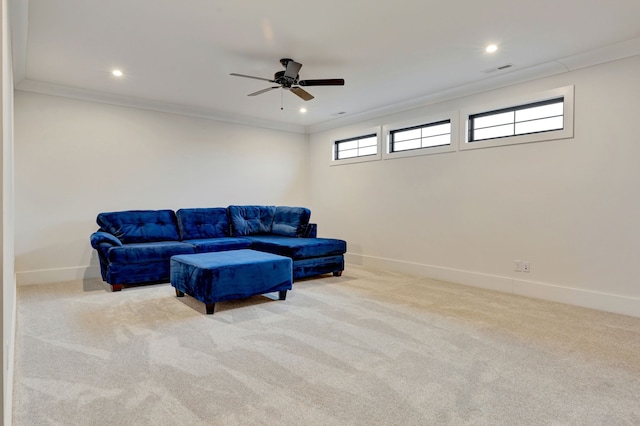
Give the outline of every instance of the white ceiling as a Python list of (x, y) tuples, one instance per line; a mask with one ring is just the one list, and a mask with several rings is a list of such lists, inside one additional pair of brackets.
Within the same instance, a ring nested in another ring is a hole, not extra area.
[[(178, 111), (296, 131), (302, 131), (387, 109), (406, 107), (439, 94), (477, 90), (581, 66), (640, 53), (640, 0), (406, 0), (388, 1), (352, 0), (345, 1), (259, 0), (10, 0), (14, 58), (14, 76), (17, 89)], [(303, 64), (300, 79), (345, 78), (344, 87), (308, 87), (316, 98), (306, 103), (291, 93), (276, 90), (254, 97), (246, 95), (272, 85), (266, 82), (230, 76), (232, 72), (268, 78), (283, 69), (278, 60), (287, 56)], [(497, 53), (487, 54), (483, 50), (490, 42), (500, 46)], [(121, 68), (126, 75), (118, 80), (109, 73), (113, 68)], [(514, 64), (509, 70), (486, 72), (506, 64)], [(303, 105), (309, 109), (305, 115), (297, 111)]]

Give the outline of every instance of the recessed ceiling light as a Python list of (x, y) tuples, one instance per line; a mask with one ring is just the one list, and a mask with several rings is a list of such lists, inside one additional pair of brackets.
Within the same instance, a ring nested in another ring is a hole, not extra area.
[(497, 51), (498, 49), (497, 45), (493, 44), (491, 44), (487, 46), (485, 50), (488, 53), (493, 53)]
[(301, 107), (299, 110), (300, 113), (306, 113), (307, 111), (308, 110), (304, 107)]
[(121, 70), (117, 69), (116, 69), (112, 71), (112, 74), (117, 77), (121, 77), (123, 76), (123, 72)]

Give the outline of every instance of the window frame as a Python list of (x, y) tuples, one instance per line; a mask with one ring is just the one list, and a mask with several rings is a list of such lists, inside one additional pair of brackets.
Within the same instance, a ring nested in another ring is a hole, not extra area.
[[(457, 110), (446, 112), (391, 124), (383, 125), (383, 133), (387, 143), (383, 152), (383, 159), (388, 159), (403, 158), (418, 156), (439, 154), (457, 151), (457, 146), (459, 127)], [(432, 147), (424, 147), (407, 150), (395, 151), (391, 151), (391, 136), (392, 132), (428, 127), (431, 125), (439, 124), (448, 120), (451, 126), (450, 141), (449, 145), (444, 145)]]
[[(574, 110), (574, 85), (559, 88), (508, 100), (498, 101), (492, 103), (461, 109), (462, 122), (460, 124), (460, 131), (463, 136), (459, 140), (459, 150), (477, 149), (491, 147), (573, 138)], [(528, 105), (540, 104), (563, 97), (563, 129), (543, 131), (539, 132), (470, 141), (470, 131), (471, 117), (486, 113), (494, 113), (512, 111)]]
[[(331, 156), (330, 165), (334, 166), (366, 162), (377, 161), (381, 160), (381, 136), (380, 125), (373, 128), (362, 129), (362, 131), (357, 131), (349, 132), (350, 136), (342, 137), (336, 137), (332, 138), (331, 149)], [(376, 154), (340, 159), (336, 159), (336, 148), (338, 143), (367, 138), (375, 135), (376, 141)]]

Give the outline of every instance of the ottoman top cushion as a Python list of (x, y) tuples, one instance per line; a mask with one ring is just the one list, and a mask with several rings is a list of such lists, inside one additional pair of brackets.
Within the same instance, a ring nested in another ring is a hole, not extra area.
[(201, 253), (186, 255), (178, 255), (171, 258), (172, 261), (190, 265), (203, 269), (240, 265), (255, 263), (270, 263), (276, 261), (282, 261), (291, 262), (290, 258), (269, 253), (246, 249), (236, 250), (219, 252)]

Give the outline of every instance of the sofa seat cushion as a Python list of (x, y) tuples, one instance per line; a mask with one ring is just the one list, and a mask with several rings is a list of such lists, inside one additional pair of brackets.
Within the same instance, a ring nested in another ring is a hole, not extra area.
[(127, 244), (117, 247), (113, 247), (108, 250), (108, 261), (114, 263), (136, 263), (169, 260), (173, 255), (184, 254), (191, 254), (195, 253), (195, 249), (193, 245), (181, 242), (166, 241), (164, 242), (141, 243)]
[(229, 237), (229, 224), (227, 208), (190, 208), (188, 209), (179, 209), (176, 214), (182, 240), (208, 239), (212, 238)]
[(129, 210), (131, 211), (107, 212), (98, 214), (97, 219), (97, 223), (101, 229), (115, 236), (124, 244), (166, 241), (179, 241), (179, 237), (178, 228), (175, 213), (171, 210)]
[(215, 252), (231, 250), (248, 249), (252, 246), (252, 241), (244, 238), (225, 237), (227, 238), (211, 238), (207, 239), (185, 240), (184, 243), (192, 244), (195, 248), (196, 253)]
[(343, 255), (346, 251), (346, 243), (344, 240), (323, 238), (296, 238), (273, 235), (265, 236), (249, 236), (245, 238), (253, 241), (252, 249), (289, 257), (294, 260), (335, 255)]
[(255, 205), (239, 206), (228, 206), (229, 218), (231, 223), (232, 237), (262, 234), (270, 234), (272, 227), (276, 206), (259, 206)]
[(300, 207), (277, 206), (275, 212), (272, 227), (272, 234), (291, 237), (304, 237), (309, 223), (311, 211), (308, 208)]

